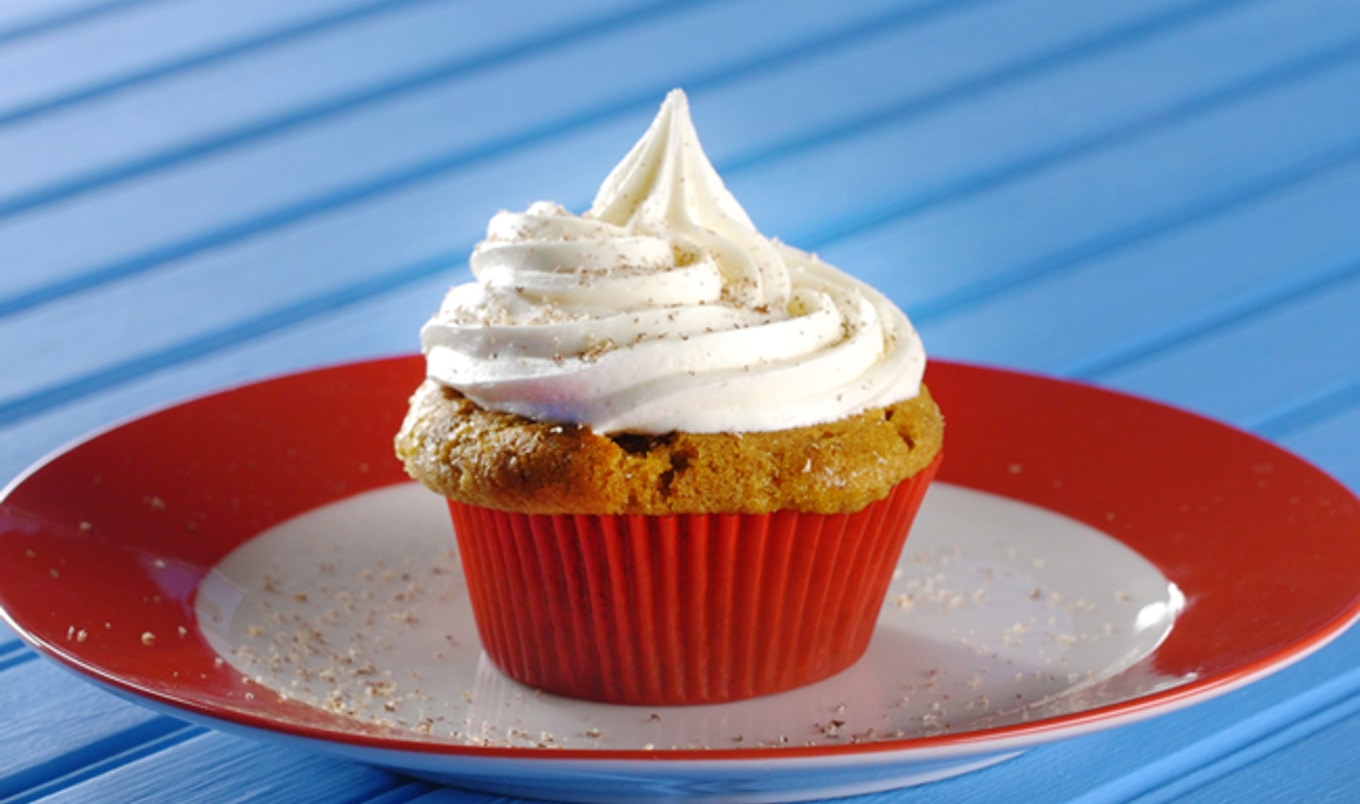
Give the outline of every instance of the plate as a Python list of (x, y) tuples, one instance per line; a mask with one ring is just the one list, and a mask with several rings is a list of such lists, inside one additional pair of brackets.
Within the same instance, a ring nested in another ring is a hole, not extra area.
[(296, 745), (486, 791), (566, 800), (655, 795), (781, 800), (869, 792), (942, 778), (998, 762), (1036, 745), (1174, 710), (1250, 682), (1302, 658), (1338, 635), (1360, 615), (1360, 500), (1324, 473), (1265, 441), (1191, 414), (1095, 387), (935, 360), (926, 379), (948, 417), (947, 458), (910, 539), (868, 656), (841, 676), (778, 696), (712, 707), (633, 708), (569, 701), (519, 687), (488, 666), (477, 647), (439, 501), (411, 486), (391, 455), (391, 439), (424, 366), (419, 357), (401, 357), (315, 370), (214, 394), (115, 427), (62, 451), (11, 483), (0, 502), (0, 605), (14, 629), (41, 652), (110, 690), (177, 716), (255, 738)]

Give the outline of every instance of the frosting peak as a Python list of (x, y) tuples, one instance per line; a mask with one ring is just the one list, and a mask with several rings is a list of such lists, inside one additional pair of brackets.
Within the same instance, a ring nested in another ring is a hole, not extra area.
[(725, 277), (732, 301), (782, 306), (789, 301), (790, 285), (787, 273), (772, 244), (759, 233), (741, 205), (732, 196), (703, 151), (690, 116), (687, 98), (682, 90), (671, 90), (647, 132), (605, 179), (586, 217), (658, 236), (684, 236), (714, 256)]
[(543, 420), (589, 425), (598, 432), (701, 432), (778, 430), (829, 421), (917, 395), (926, 359), (918, 337), (904, 315), (879, 293), (812, 256), (762, 236), (727, 189), (700, 147), (683, 91), (671, 91), (645, 135), (606, 178), (589, 211), (579, 217), (553, 203), (537, 202), (521, 213), (498, 212), (469, 261), (476, 281), (453, 289), (421, 334), (430, 376), (485, 407)]

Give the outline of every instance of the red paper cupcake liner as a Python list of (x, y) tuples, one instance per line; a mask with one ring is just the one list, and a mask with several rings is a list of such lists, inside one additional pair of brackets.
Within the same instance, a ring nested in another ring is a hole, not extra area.
[(770, 694), (818, 681), (851, 666), (865, 652), (909, 529), (941, 458), (897, 485), (886, 498), (850, 514), (816, 514), (784, 511), (771, 514), (619, 515), (550, 515), (507, 512), (449, 501), (477, 626), (487, 656), (507, 675), (524, 684), (560, 695), (622, 704), (675, 705), (722, 702)]

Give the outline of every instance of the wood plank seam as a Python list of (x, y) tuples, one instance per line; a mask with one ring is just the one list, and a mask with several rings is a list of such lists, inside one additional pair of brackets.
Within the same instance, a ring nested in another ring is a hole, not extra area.
[[(982, 171), (928, 195), (909, 195), (895, 202), (883, 205), (855, 218), (834, 222), (811, 234), (808, 241), (813, 248), (820, 248), (893, 222), (903, 217), (962, 200), (1039, 173), (1071, 158), (1092, 153), (1134, 140), (1162, 129), (1231, 106), (1263, 91), (1281, 88), (1342, 66), (1360, 56), (1360, 37), (1339, 46), (1312, 53), (1183, 101), (1156, 113), (1025, 158)], [(952, 312), (955, 305), (984, 300), (990, 295), (977, 290), (977, 298), (962, 295), (955, 302), (946, 299), (925, 303), (916, 315), (923, 319)], [(747, 157), (747, 164), (763, 161), (760, 157)], [(997, 290), (1009, 290), (1011, 286), (1007, 285)]]
[(37, 658), (37, 653), (16, 642), (0, 650), (0, 672), (20, 665)]
[(1360, 159), (1360, 138), (1249, 181), (1245, 185), (1210, 194), (1101, 234), (959, 289), (919, 303), (909, 311), (917, 323), (926, 323), (942, 319), (1034, 282), (1060, 274), (1094, 258), (1111, 254), (1199, 224), (1206, 220), (1260, 201)]
[[(1021, 83), (1115, 48), (1127, 47), (1230, 10), (1236, 6), (1254, 4), (1260, 0), (1212, 0), (1200, 4), (1187, 6), (1114, 28), (1094, 36), (1027, 58), (1018, 59), (990, 72), (950, 84), (920, 97), (911, 98), (848, 121), (844, 121), (726, 161), (720, 167), (724, 174), (745, 170), (776, 159), (833, 143), (839, 140), (920, 117), (957, 102)], [(1241, 83), (1243, 91), (1252, 91), (1252, 78)], [(824, 234), (813, 236), (831, 240), (834, 226)]]
[(63, 29), (75, 27), (143, 5), (164, 2), (166, 0), (112, 0), (108, 2), (67, 11), (16, 25), (0, 31), (0, 45), (8, 45), (26, 38), (55, 33)]
[(18, 776), (0, 780), (0, 795), (9, 804), (27, 804), (143, 758), (177, 745), (208, 732), (206, 728), (187, 724), (174, 718), (162, 716), (134, 728), (108, 736), (95, 743), (28, 770)]
[[(390, 81), (292, 110), (287, 113), (245, 125), (219, 135), (116, 164), (40, 188), (0, 199), (0, 218), (26, 212), (82, 194), (148, 175), (195, 159), (236, 148), (302, 127), (457, 79), (463, 78), (524, 58), (611, 33), (618, 29), (712, 3), (716, 0), (661, 0), (644, 6), (584, 20), (580, 24), (531, 37), (492, 50), (459, 57)], [(0, 116), (0, 126), (7, 121)]]
[[(1252, 418), (1247, 424), (1249, 428), (1267, 438), (1280, 439), (1344, 413), (1360, 404), (1360, 376), (1342, 380), (1307, 394), (1291, 404), (1271, 410)], [(1348, 344), (1351, 349), (1355, 344)]]
[[(560, 118), (491, 142), (475, 144), (422, 162), (418, 165), (345, 188), (205, 235), (102, 266), (72, 277), (0, 299), (0, 316), (8, 315), (128, 277), (151, 271), (173, 260), (181, 259), (237, 239), (258, 235), (339, 208), (406, 187), (541, 143), (550, 138), (604, 123), (652, 105), (668, 87), (658, 87), (564, 118)], [(809, 55), (824, 48), (846, 45), (863, 34), (928, 18), (927, 11), (957, 10), (965, 4), (940, 3), (873, 18), (865, 23), (813, 40), (806, 40), (719, 72), (696, 76), (684, 83), (691, 91), (717, 86), (753, 72), (765, 71), (796, 57)], [(861, 230), (863, 226), (811, 234), (812, 248)], [(729, 173), (766, 161), (757, 154), (747, 154), (737, 165), (720, 164), (719, 169)], [(1195, 9), (1228, 8), (1244, 0), (1211, 0)], [(1191, 9), (1180, 9), (1167, 16), (1185, 22), (1200, 16)], [(946, 90), (940, 95), (959, 101), (965, 94)], [(824, 131), (812, 145), (827, 145), (830, 141)], [(1145, 34), (1164, 29), (1161, 25), (1150, 28), (1139, 23)], [(1008, 63), (993, 73), (1002, 75), (1016, 65)], [(843, 128), (837, 134), (844, 137), (855, 132)], [(909, 107), (902, 108), (904, 114), (914, 113)], [(969, 0), (978, 4), (996, 0)], [(782, 145), (793, 153), (794, 144)], [(975, 79), (995, 84), (991, 78)], [(1055, 61), (1050, 68), (1067, 62)]]
[(90, 100), (107, 96), (145, 83), (206, 66), (256, 51), (281, 45), (337, 27), (358, 22), (417, 3), (438, 2), (442, 0), (374, 0), (371, 4), (292, 24), (255, 37), (234, 42), (113, 78), (35, 103), (0, 111), (0, 126), (9, 125)]
[[(1102, 376), (1135, 364), (1171, 349), (1208, 336), (1260, 316), (1280, 307), (1328, 292), (1343, 283), (1353, 281), (1360, 272), (1360, 253), (1351, 253), (1318, 265), (1296, 269), (1278, 279), (1239, 295), (1226, 298), (1189, 316), (1125, 342), (1119, 343), (1060, 367), (1056, 374), (1087, 380), (1099, 380)], [(1285, 435), (1291, 428), (1287, 428), (1272, 436)]]
[[(217, 229), (89, 270), (84, 273), (0, 300), (0, 316), (28, 309), (37, 305), (160, 268), (167, 263), (279, 229), (389, 193), (396, 192), (571, 133), (597, 126), (653, 106), (672, 87), (668, 81), (665, 86), (658, 86), (505, 136), (444, 153), (416, 164), (251, 217)], [(942, 1), (879, 15), (849, 26), (797, 40), (790, 45), (750, 56), (722, 70), (707, 71), (680, 82), (691, 89), (715, 86), (752, 74), (767, 71), (824, 49), (852, 45), (856, 38), (892, 25), (918, 22), (937, 13), (998, 0)]]
[(1360, 669), (1355, 669), (1252, 715), (1235, 724), (1231, 730), (1217, 732), (1210, 738), (1198, 741), (1139, 768), (1136, 774), (1123, 776), (1105, 783), (1074, 800), (1071, 804), (1092, 804), (1104, 801), (1172, 801), (1263, 756), (1283, 749), (1360, 711)]
[(108, 366), (100, 370), (51, 386), (0, 405), (0, 429), (91, 394), (129, 382), (152, 373), (195, 360), (313, 318), (334, 312), (396, 290), (408, 284), (445, 271), (464, 260), (471, 247), (470, 243), (467, 248), (434, 256), (298, 302), (269, 310), (259, 315)]
[[(1284, 190), (1360, 157), (1360, 139), (1251, 181), (1245, 186), (1208, 196), (1102, 234), (1045, 257), (912, 308), (912, 316), (920, 323), (944, 317), (995, 295), (1072, 268), (1088, 260), (1183, 229)], [(0, 403), (0, 426), (7, 426), (61, 404), (216, 351), (362, 300), (358, 293), (381, 294), (462, 261), (461, 257), (442, 263), (451, 255), (443, 255), (436, 261), (425, 261), (270, 312), (261, 316), (139, 356), (100, 370)], [(207, 243), (201, 241), (184, 248), (182, 256), (236, 239), (238, 232), (230, 228)], [(309, 211), (316, 215), (332, 206), (328, 204)]]

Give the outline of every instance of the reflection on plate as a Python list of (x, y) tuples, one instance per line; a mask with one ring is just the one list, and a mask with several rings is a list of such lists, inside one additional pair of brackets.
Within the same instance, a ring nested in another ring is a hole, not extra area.
[[(837, 678), (772, 698), (713, 707), (646, 709), (585, 704), (535, 694), (508, 681), (482, 662), (461, 596), (461, 584), (439, 503), (408, 484), (391, 455), (391, 438), (423, 366), (414, 356), (324, 369), (223, 392), (121, 425), (64, 451), (11, 484), (0, 503), (0, 605), (18, 632), (39, 650), (116, 692), (189, 719), (263, 739), (293, 744), (487, 790), (554, 798), (722, 795), (781, 800), (866, 792), (966, 772), (1048, 741), (1172, 710), (1244, 684), (1310, 653), (1343, 631), (1360, 614), (1360, 501), (1318, 470), (1263, 441), (1183, 412), (1090, 387), (937, 361), (926, 378), (949, 419), (945, 465), (906, 551), (881, 627), (866, 659)], [(398, 529), (422, 561), (407, 567), (388, 541)]]
[(721, 705), (662, 708), (611, 706), (539, 694), (499, 674), (481, 652), (443, 501), (416, 484), (403, 484), (349, 498), (284, 523), (238, 548), (207, 575), (196, 599), (197, 619), (211, 645), (266, 694), (282, 695), (354, 719), (470, 745), (658, 750), (837, 745), (934, 736), (1025, 722), (1126, 700), (1187, 679), (1122, 673), (1152, 652), (1168, 633), (1184, 601), (1176, 587), (1127, 547), (1078, 522), (1023, 503), (941, 483), (930, 491), (867, 655), (851, 669), (823, 682), (779, 695)]

